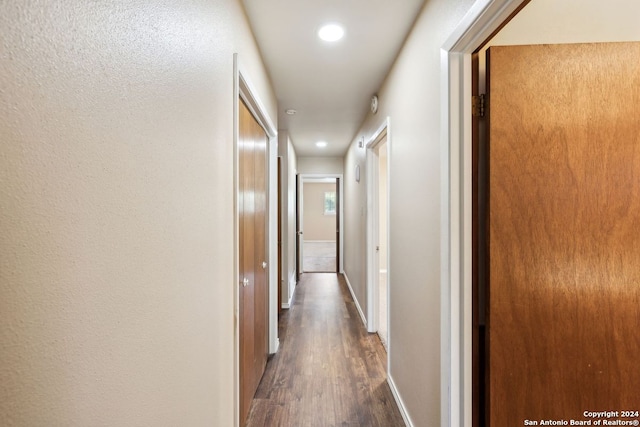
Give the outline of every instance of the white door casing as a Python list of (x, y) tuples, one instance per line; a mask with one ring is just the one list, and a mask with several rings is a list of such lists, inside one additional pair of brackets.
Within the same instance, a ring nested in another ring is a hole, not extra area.
[[(338, 212), (335, 213), (338, 215), (340, 241), (337, 243), (339, 247), (339, 258), (335, 261), (339, 263), (340, 269), (340, 273), (344, 272), (343, 268), (344, 240), (343, 236), (344, 218), (343, 214), (344, 210), (344, 193), (343, 174), (316, 174), (302, 173), (297, 175), (299, 180), (298, 189), (298, 205), (300, 220), (300, 225), (302, 228), (303, 204), (303, 182), (306, 180), (316, 180), (324, 178), (331, 178), (336, 179), (336, 189), (339, 198), (338, 203)], [(302, 272), (303, 260), (303, 254), (301, 249), (299, 261), (298, 271)], [(301, 247), (303, 239), (301, 239)]]
[(472, 127), (471, 92), (472, 78), (471, 55), (529, 0), (477, 0), (441, 48), (441, 85), (443, 89), (441, 101), (441, 199), (441, 255), (441, 426), (472, 426), (472, 299), (472, 166)]
[[(379, 241), (379, 203), (378, 199), (379, 159), (375, 149), (382, 140), (386, 138), (387, 160), (387, 192), (390, 188), (390, 148), (391, 144), (390, 129), (390, 118), (387, 117), (366, 144), (366, 153), (367, 213), (366, 244), (367, 258), (366, 276), (367, 298), (367, 330), (372, 333), (378, 331), (379, 326), (377, 316), (379, 309), (379, 299), (378, 295), (379, 283), (379, 262), (376, 247)], [(389, 193), (387, 193), (387, 243), (389, 239), (390, 231), (389, 224)], [(391, 270), (389, 262), (389, 251), (387, 251), (387, 281), (391, 276)], [(387, 290), (387, 301), (389, 301), (389, 294)], [(386, 318), (389, 319), (389, 311)]]

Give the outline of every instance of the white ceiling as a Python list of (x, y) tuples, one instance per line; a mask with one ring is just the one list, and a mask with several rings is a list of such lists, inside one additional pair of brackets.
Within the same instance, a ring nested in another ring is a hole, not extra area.
[[(370, 106), (370, 100), (381, 85), (393, 62), (422, 5), (425, 0), (242, 0), (271, 78), (278, 101), (278, 128), (289, 132), (298, 156), (342, 156), (358, 130)], [(318, 29), (327, 22), (340, 23), (345, 29), (345, 38), (332, 44), (320, 40), (317, 36)], [(314, 145), (319, 140), (327, 141), (328, 147), (321, 149)], [(290, 108), (298, 110), (295, 116), (285, 115), (284, 110)]]

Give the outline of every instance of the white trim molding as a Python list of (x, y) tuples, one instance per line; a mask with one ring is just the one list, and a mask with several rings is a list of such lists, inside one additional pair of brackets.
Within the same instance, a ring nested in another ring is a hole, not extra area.
[(293, 296), (294, 296), (296, 288), (297, 282), (296, 278), (297, 276), (297, 270), (294, 269), (293, 273), (292, 274), (290, 278), (289, 276), (288, 282), (289, 296), (288, 294), (287, 302), (282, 302), (281, 308), (285, 309), (290, 309), (292, 305)]
[(362, 321), (365, 327), (367, 326), (367, 322), (362, 309), (356, 297), (351, 284), (346, 273), (342, 272), (341, 274), (342, 274), (345, 280), (351, 295), (356, 307)]
[(441, 48), (441, 80), (442, 94), (441, 105), (442, 205), (441, 276), (441, 317), (441, 400), (441, 427), (458, 426), (470, 427), (472, 420), (472, 387), (471, 272), (472, 234), (471, 220), (472, 194), (471, 148), (472, 142), (471, 93), (472, 73), (470, 56), (528, 0), (477, 0)]
[(413, 427), (414, 425), (410, 417), (403, 400), (402, 400), (392, 377), (389, 373), (387, 376), (387, 382), (389, 386), (405, 424), (408, 427)]

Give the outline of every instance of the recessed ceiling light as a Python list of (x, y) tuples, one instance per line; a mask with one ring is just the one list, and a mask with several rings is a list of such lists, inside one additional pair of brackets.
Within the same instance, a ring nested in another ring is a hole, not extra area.
[(320, 142), (316, 142), (316, 146), (322, 148), (326, 147), (327, 146), (327, 142), (323, 141), (318, 141)]
[(295, 115), (297, 112), (297, 110), (293, 109), (286, 109), (285, 112), (287, 115)]
[(343, 27), (337, 24), (333, 23), (331, 24), (327, 24), (321, 27), (318, 32), (318, 36), (324, 41), (333, 42), (341, 39), (344, 35), (344, 31)]

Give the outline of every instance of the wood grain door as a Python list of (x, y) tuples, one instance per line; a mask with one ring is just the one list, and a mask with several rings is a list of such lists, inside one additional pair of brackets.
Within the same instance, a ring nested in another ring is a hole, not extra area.
[(240, 247), (239, 254), (240, 276), (239, 308), (240, 386), (240, 418), (242, 426), (248, 414), (252, 400), (265, 369), (268, 351), (267, 342), (267, 325), (268, 315), (266, 249), (266, 211), (267, 207), (266, 188), (266, 164), (267, 136), (243, 102), (239, 102), (239, 140), (238, 144), (239, 158), (239, 237)]
[(488, 425), (509, 427), (527, 425), (525, 420), (585, 420), (584, 411), (619, 411), (640, 411), (640, 175), (640, 44), (625, 43), (492, 47), (488, 54), (489, 202), (488, 234), (489, 274), (487, 317), (488, 339)]

